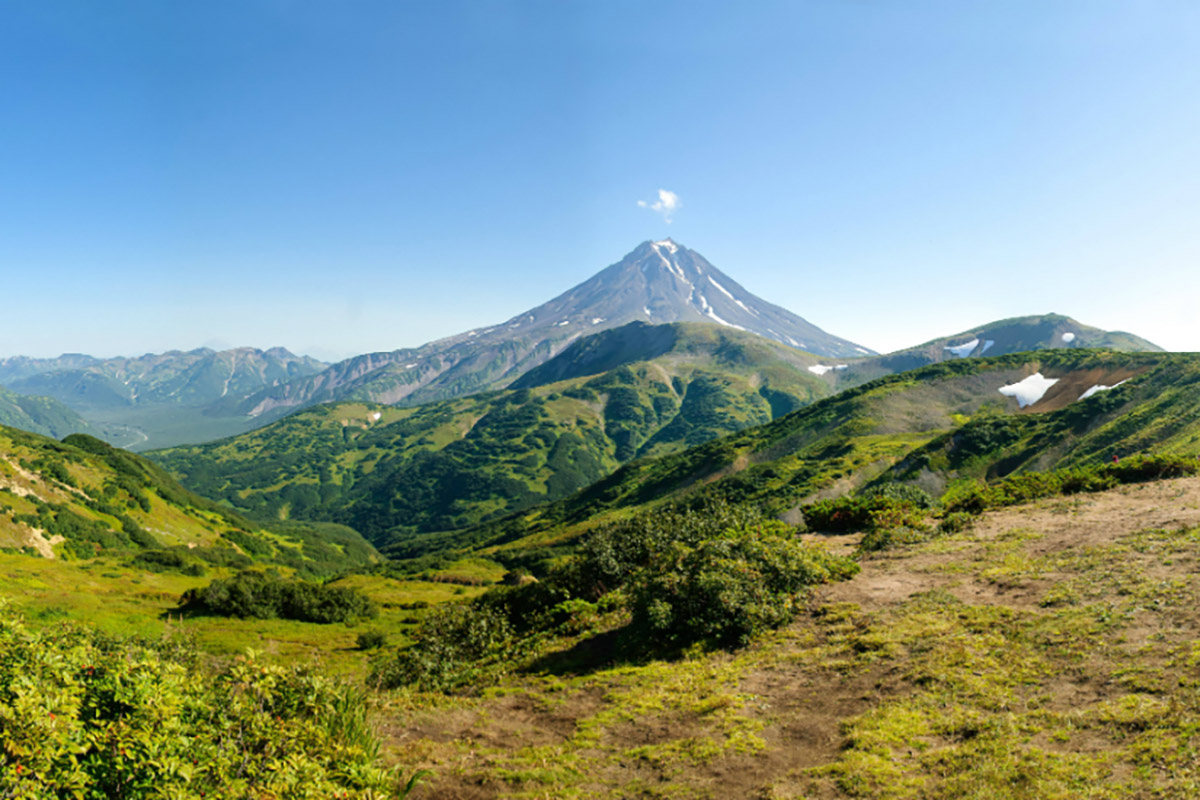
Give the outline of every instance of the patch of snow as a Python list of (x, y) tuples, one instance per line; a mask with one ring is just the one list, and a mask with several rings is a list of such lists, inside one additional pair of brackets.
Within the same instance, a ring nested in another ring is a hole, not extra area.
[(1061, 340), (1065, 343), (1069, 343), (1073, 342), (1076, 337), (1076, 334), (1072, 332), (1066, 332), (1061, 335)]
[(705, 313), (715, 321), (722, 325), (744, 331), (746, 330), (744, 327), (731, 323), (723, 319), (719, 316), (710, 308), (706, 308)]
[(985, 340), (979, 354), (981, 357), (990, 348), (995, 344), (994, 340)]
[(708, 276), (708, 279), (716, 288), (744, 310), (749, 313), (753, 314), (757, 316), (757, 312), (754, 311), (746, 306), (743, 302), (739, 300), (723, 286), (710, 276)]
[(1057, 383), (1059, 379), (1050, 379), (1043, 376), (1039, 371), (1017, 383), (1004, 386), (997, 389), (1001, 394), (1016, 398), (1021, 409), (1038, 402), (1050, 387)]
[(647, 317), (652, 317), (651, 312), (649, 308), (645, 306), (644, 306), (643, 310)]
[(409, 363), (404, 365), (405, 370), (406, 369), (411, 369), (417, 366), (417, 364), (415, 363)]
[(652, 243), (656, 246), (664, 247), (668, 249), (673, 255), (677, 250), (677, 246), (673, 242), (668, 239)]
[(372, 420), (372, 421), (376, 421), (380, 420), (382, 416), (381, 412), (374, 412), (370, 415)]
[(789, 336), (784, 338), (786, 338), (788, 343), (795, 347), (803, 347), (803, 345), (799, 343), (794, 339)]
[[(672, 261), (666, 258), (659, 249), (660, 243), (652, 243), (652, 248), (659, 257), (666, 269), (686, 281), (685, 275), (682, 269)], [(675, 253), (674, 248), (670, 252)]]
[(556, 326), (564, 326), (569, 324), (569, 320), (564, 319), (558, 323), (556, 323)]
[(736, 301), (736, 298), (726, 289), (714, 279), (710, 276), (708, 276), (708, 280), (721, 292), (731, 299)]
[(870, 351), (861, 347), (855, 346), (855, 348), (854, 349), (864, 354), (865, 355), (869, 355)]
[(848, 368), (848, 364), (841, 364), (839, 365), (835, 365), (834, 368), (836, 370), (843, 370)]
[(1079, 400), (1081, 401), (1090, 397), (1099, 392), (1111, 390), (1127, 382), (1130, 379), (1125, 379), (1111, 386), (1099, 384), (1093, 386), (1080, 395)]
[(843, 370), (848, 368), (848, 365), (844, 364), (840, 364), (838, 365), (810, 365), (807, 369), (817, 375), (822, 376), (831, 371), (836, 370)]
[(600, 323), (605, 321), (605, 318), (593, 318), (591, 322), (594, 326)]
[(478, 335), (477, 331), (472, 330), (472, 331), (467, 332), (466, 336), (470, 337), (474, 337)]
[(968, 342), (957, 346), (945, 346), (944, 350), (949, 352), (956, 357), (967, 357), (980, 343), (980, 339), (976, 338)]

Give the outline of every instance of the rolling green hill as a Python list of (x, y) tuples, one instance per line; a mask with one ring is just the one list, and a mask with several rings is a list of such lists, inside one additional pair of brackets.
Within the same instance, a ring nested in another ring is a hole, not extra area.
[(0, 387), (0, 425), (13, 427), (58, 438), (74, 433), (97, 433), (96, 429), (88, 422), (68, 407), (54, 398), (34, 395), (22, 395)]
[[(400, 558), (463, 548), (501, 547), (494, 555), (510, 559), (565, 540), (604, 516), (623, 515), (667, 502), (713, 499), (760, 505), (787, 518), (804, 501), (843, 494), (873, 482), (905, 481), (937, 494), (959, 478), (994, 478), (1018, 472), (1108, 461), (1111, 457), (1143, 452), (1200, 453), (1200, 356), (1192, 354), (1137, 353), (1085, 350), (1053, 350), (980, 359), (957, 359), (869, 382), (762, 425), (677, 453), (635, 461), (575, 495), (507, 518), (454, 533), (416, 537), (392, 543), (384, 551)], [(1026, 405), (998, 390), (1020, 384), (1034, 374), (1055, 381), (1038, 399)]]
[(199, 565), (234, 566), (269, 563), (312, 576), (329, 575), (376, 560), (375, 550), (355, 532), (342, 526), (315, 523), (268, 525), (248, 521), (225, 508), (188, 492), (155, 464), (88, 435), (74, 434), (60, 441), (0, 425), (0, 549), (48, 558), (86, 559), (96, 556), (160, 554), (149, 558)]
[(520, 388), (403, 408), (363, 403), (332, 404), (302, 411), (264, 428), (219, 442), (155, 452), (152, 456), (193, 489), (259, 517), (331, 520), (352, 526), (377, 543), (418, 533), (455, 530), (567, 495), (602, 478), (630, 459), (672, 452), (778, 417), (825, 395), (829, 386), (806, 369), (816, 357), (748, 333), (711, 325), (682, 323), (657, 327), (636, 323), (583, 339), (520, 380)]

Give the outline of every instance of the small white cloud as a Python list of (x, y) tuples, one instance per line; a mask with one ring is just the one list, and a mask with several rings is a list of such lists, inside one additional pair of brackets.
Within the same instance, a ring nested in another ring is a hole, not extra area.
[(668, 190), (662, 189), (658, 189), (658, 201), (651, 203), (640, 199), (637, 203), (638, 207), (647, 208), (656, 212), (660, 213), (668, 224), (672, 221), (672, 216), (682, 205), (681, 201), (678, 195)]

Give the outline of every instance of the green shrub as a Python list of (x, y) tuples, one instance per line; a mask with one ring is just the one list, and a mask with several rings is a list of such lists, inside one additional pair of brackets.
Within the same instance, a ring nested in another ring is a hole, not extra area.
[(285, 580), (262, 572), (245, 570), (231, 578), (214, 580), (206, 586), (187, 590), (181, 598), (179, 607), (184, 610), (220, 616), (279, 618), (326, 624), (348, 622), (377, 617), (378, 610), (372, 601), (355, 589), (325, 586), (297, 580)]
[(0, 606), (0, 796), (18, 798), (107, 798), (113, 800), (156, 797), (185, 799), (266, 797), (314, 800), (335, 797), (373, 798), (405, 791), (396, 774), (377, 765), (378, 744), (370, 729), (363, 693), (299, 667), (267, 666), (248, 656), (212, 674), (187, 647), (150, 646), (115, 639), (66, 624), (34, 632), (10, 609)]
[(205, 570), (202, 564), (178, 551), (174, 550), (147, 550), (136, 555), (129, 562), (131, 567), (155, 573), (170, 572), (176, 572), (187, 576), (198, 577), (205, 575)]
[(909, 501), (878, 494), (869, 496), (847, 496), (819, 501), (803, 507), (802, 512), (809, 530), (827, 532), (847, 532), (889, 527), (909, 527), (920, 529), (924, 524), (924, 515), (918, 506)]
[(359, 633), (356, 639), (356, 643), (359, 650), (373, 650), (381, 648), (385, 646), (387, 642), (387, 636), (382, 631), (376, 630), (370, 630)]
[(784, 523), (774, 522), (726, 531), (694, 546), (674, 541), (648, 566), (636, 574), (629, 588), (634, 630), (650, 644), (686, 645), (697, 642), (723, 647), (743, 646), (755, 635), (791, 621), (802, 601), (802, 591), (810, 586), (831, 580), (848, 578), (860, 569), (854, 561), (798, 542)]
[(496, 675), (492, 668), (509, 660), (513, 653), (513, 629), (503, 611), (495, 606), (474, 604), (447, 604), (436, 609), (426, 616), (413, 636), (414, 641), (411, 646), (373, 664), (369, 680), (374, 684), (386, 688), (410, 685), (429, 691), (449, 691), (471, 683), (484, 674)]
[(858, 496), (865, 499), (880, 497), (908, 504), (918, 509), (932, 509), (935, 505), (935, 501), (926, 491), (915, 485), (893, 481), (883, 483), (870, 486), (859, 492)]

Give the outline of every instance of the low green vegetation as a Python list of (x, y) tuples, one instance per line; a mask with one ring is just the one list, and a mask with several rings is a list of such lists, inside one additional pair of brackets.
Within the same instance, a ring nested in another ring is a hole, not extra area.
[(406, 793), (400, 774), (379, 765), (379, 745), (368, 722), (368, 701), (362, 692), (298, 666), (287, 667), (265, 664), (252, 657), (239, 658), (212, 673), (204, 667), (196, 652), (179, 642), (122, 640), (69, 624), (33, 629), (7, 605), (0, 610), (0, 794), (15, 798), (124, 798), (167, 797), (189, 800), (218, 797), (359, 798), (395, 797)]

